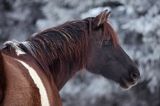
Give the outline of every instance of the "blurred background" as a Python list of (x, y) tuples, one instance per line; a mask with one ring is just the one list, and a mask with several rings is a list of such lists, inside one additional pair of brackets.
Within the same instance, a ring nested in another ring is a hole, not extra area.
[(15, 39), (19, 41), (22, 41), (29, 37), (34, 33), (50, 27), (56, 26), (70, 20), (81, 19), (87, 17), (96, 15), (106, 8), (111, 9), (112, 13), (110, 20), (114, 28), (119, 34), (120, 42), (125, 50), (132, 58), (138, 65), (141, 72), (141, 79), (138, 85), (134, 87), (129, 90), (125, 90), (121, 89), (118, 85), (111, 81), (103, 78), (103, 77), (86, 72), (85, 71), (77, 73), (65, 86), (60, 92), (63, 102), (63, 106), (160, 106), (160, 0), (0, 0), (0, 43), (1, 47), (3, 42), (7, 40), (11, 40)]

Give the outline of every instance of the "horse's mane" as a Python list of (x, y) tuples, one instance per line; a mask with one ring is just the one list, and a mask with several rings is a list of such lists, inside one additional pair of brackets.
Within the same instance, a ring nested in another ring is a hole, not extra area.
[[(82, 68), (86, 65), (88, 55), (89, 47), (89, 39), (92, 35), (92, 30), (93, 18), (87, 18), (87, 19), (76, 21), (69, 22), (65, 23), (64, 24), (57, 27), (51, 28), (48, 29), (38, 33), (34, 34), (35, 35), (24, 42), (19, 43), (18, 46), (19, 48), (32, 56), (33, 56), (40, 66), (44, 66), (49, 67), (49, 69), (53, 75), (56, 73), (62, 73), (67, 74), (63, 71), (67, 69), (66, 68), (71, 71), (75, 70), (76, 71)], [(111, 26), (107, 21), (103, 26), (104, 35), (111, 38), (112, 39), (114, 44), (117, 44), (117, 39), (116, 34)], [(69, 75), (72, 72), (68, 72)]]
[(56, 73), (60, 73), (55, 71), (62, 71), (64, 70), (64, 66), (65, 64), (65, 68), (69, 68), (69, 70), (79, 70), (79, 69), (84, 67), (87, 60), (88, 43), (88, 35), (89, 33), (87, 29), (89, 28), (89, 21), (87, 20), (82, 20), (80, 21), (76, 21), (68, 22), (60, 26), (48, 29), (38, 33), (33, 36), (35, 37), (32, 37), (25, 41), (20, 44), (20, 48), (31, 54), (38, 62), (41, 66), (46, 65), (50, 68), (50, 70), (55, 72)]

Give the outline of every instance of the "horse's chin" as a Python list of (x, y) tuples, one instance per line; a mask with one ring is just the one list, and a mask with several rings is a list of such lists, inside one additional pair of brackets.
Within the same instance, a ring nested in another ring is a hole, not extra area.
[(120, 87), (127, 90), (131, 88), (137, 84), (137, 80), (136, 82), (129, 82), (125, 80), (122, 81), (124, 82), (119, 83)]
[(120, 87), (126, 90), (130, 89), (131, 88), (137, 84), (131, 85), (121, 85), (120, 83)]

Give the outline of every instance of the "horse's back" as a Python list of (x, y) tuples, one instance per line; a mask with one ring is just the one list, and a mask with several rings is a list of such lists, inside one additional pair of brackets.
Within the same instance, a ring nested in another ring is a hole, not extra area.
[[(43, 106), (46, 102), (46, 100), (42, 100), (42, 96), (44, 96), (44, 95), (40, 93), (40, 88), (37, 87), (34, 81), (34, 78), (32, 79), (28, 71), (29, 71), (19, 60), (11, 56), (9, 56), (3, 53), (1, 53), (3, 58), (3, 69), (5, 73), (6, 85), (6, 87), (4, 95), (3, 102), (2, 102), (4, 106)], [(35, 70), (39, 70), (37, 71), (36, 72), (40, 75), (38, 76), (42, 77), (41, 79), (46, 89), (45, 89), (48, 95), (48, 98), (47, 98), (49, 102), (48, 105), (51, 106), (61, 106), (61, 101), (59, 96), (58, 91), (56, 87), (52, 81), (52, 88), (50, 84), (50, 83), (47, 79), (47, 78), (43, 73), (42, 69), (39, 68), (36, 64), (37, 63), (33, 63), (33, 65), (31, 65)], [(25, 63), (29, 62), (29, 58), (28, 61)], [(30, 61), (31, 63), (33, 62), (31, 61)], [(42, 104), (43, 101), (43, 105)], [(45, 106), (47, 106), (46, 104)]]
[(22, 65), (15, 61), (14, 58), (11, 57), (6, 55), (3, 55), (4, 67), (6, 79), (6, 83), (7, 87), (6, 86), (5, 94), (4, 98), (3, 103), (4, 106), (40, 106), (41, 102), (40, 103), (40, 98), (38, 90), (34, 85), (25, 72), (26, 71), (27, 71), (24, 67), (20, 66)]

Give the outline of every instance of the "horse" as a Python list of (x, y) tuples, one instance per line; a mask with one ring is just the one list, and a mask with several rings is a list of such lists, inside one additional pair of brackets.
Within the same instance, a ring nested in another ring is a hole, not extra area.
[(43, 31), (37, 33), (33, 36), (22, 42), (14, 41), (8, 41), (4, 43), (4, 47), (0, 51), (0, 104), (4, 106), (62, 106), (62, 104), (59, 93), (61, 89), (70, 78), (77, 72), (84, 69), (92, 73), (101, 75), (105, 78), (112, 80), (121, 86), (121, 87), (126, 89), (131, 87), (137, 83), (140, 77), (140, 73), (136, 65), (121, 47), (118, 38), (117, 34), (111, 25), (108, 19), (110, 12), (106, 10), (101, 12), (101, 13), (94, 17), (89, 17), (82, 20), (78, 20), (67, 22), (61, 25), (55, 27), (49, 28)]

